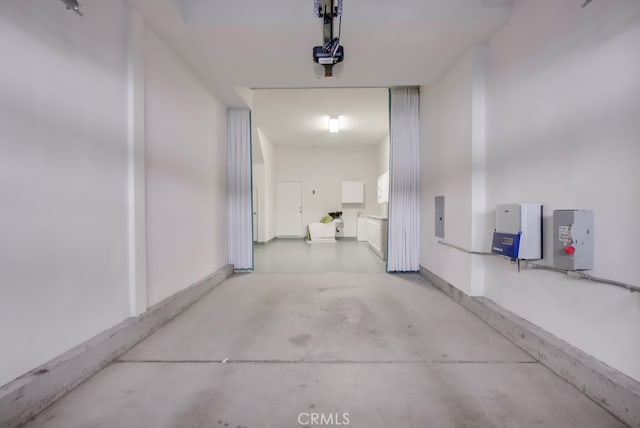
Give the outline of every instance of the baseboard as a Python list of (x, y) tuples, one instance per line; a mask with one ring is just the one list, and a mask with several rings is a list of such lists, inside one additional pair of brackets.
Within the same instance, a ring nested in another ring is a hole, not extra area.
[(187, 288), (160, 302), (138, 317), (132, 317), (105, 331), (8, 384), (0, 387), (0, 428), (6, 428), (20, 426), (27, 422), (47, 407), (106, 366), (125, 352), (178, 315), (233, 274), (232, 265), (227, 265)]
[(426, 268), (420, 265), (420, 274), (431, 283), (501, 334), (517, 346), (532, 356), (545, 366), (625, 423), (634, 428), (640, 428), (640, 383), (526, 320), (499, 306), (489, 299), (469, 296)]
[(374, 246), (369, 242), (368, 244), (370, 249), (379, 257), (384, 261), (386, 261), (386, 255), (384, 251), (382, 251)]

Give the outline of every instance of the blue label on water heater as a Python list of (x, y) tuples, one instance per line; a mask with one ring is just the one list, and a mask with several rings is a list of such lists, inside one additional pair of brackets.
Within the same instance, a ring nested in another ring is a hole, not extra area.
[(519, 258), (518, 257), (521, 232), (516, 234), (506, 233), (494, 232), (493, 236), (492, 249), (492, 253), (506, 256), (515, 259)]

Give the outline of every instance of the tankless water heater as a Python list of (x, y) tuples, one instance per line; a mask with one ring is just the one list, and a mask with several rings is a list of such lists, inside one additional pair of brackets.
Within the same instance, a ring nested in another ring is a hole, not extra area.
[(532, 259), (542, 259), (542, 203), (517, 203), (515, 204), (501, 204), (496, 206), (496, 229), (493, 234), (492, 253), (506, 256), (512, 259), (519, 259), (523, 260)]

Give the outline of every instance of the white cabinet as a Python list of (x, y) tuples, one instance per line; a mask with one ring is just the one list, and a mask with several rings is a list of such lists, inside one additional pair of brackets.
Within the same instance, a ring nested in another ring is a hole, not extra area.
[(387, 243), (387, 224), (388, 220), (385, 218), (374, 216), (367, 216), (367, 237), (370, 248), (380, 257), (384, 260), (386, 260)]
[(364, 181), (342, 181), (342, 203), (364, 203)]
[(368, 217), (361, 216), (357, 216), (357, 241), (368, 241), (367, 225), (367, 221)]

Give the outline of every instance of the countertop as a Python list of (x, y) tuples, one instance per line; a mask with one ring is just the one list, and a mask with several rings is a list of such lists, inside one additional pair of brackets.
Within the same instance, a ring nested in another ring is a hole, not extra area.
[(363, 215), (363, 217), (366, 217), (374, 219), (383, 220), (388, 220), (388, 217), (376, 215)]

